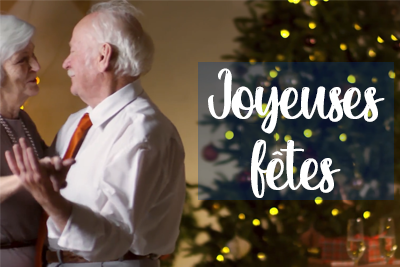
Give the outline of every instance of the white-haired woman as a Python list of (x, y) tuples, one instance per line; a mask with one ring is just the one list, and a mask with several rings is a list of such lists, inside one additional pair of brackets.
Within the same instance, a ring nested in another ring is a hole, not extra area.
[(40, 218), (42, 214), (42, 208), (34, 199), (27, 190), (21, 187), (18, 177), (12, 176), (5, 157), (5, 151), (12, 150), (12, 146), (23, 136), (35, 152), (38, 158), (44, 157), (47, 147), (40, 136), (35, 125), (26, 112), (20, 109), (23, 104), (29, 97), (37, 95), (39, 91), (36, 79), (40, 66), (34, 54), (34, 46), (32, 39), (35, 30), (32, 25), (11, 15), (0, 15), (0, 137), (0, 237), (0, 266), (7, 266), (30, 267), (34, 266), (35, 250), (35, 245), (38, 232)]

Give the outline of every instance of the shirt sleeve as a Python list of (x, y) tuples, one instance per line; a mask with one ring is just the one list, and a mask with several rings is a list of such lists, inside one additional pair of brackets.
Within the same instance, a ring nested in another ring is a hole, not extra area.
[(74, 203), (72, 213), (63, 231), (59, 236), (58, 245), (72, 251), (90, 261), (105, 261), (118, 259), (128, 251), (135, 240), (135, 231), (142, 224), (146, 214), (159, 199), (169, 178), (163, 170), (167, 158), (175, 153), (170, 145), (163, 148), (156, 148), (146, 143), (127, 148), (113, 158), (108, 165), (100, 178), (99, 193), (103, 195), (99, 200), (100, 212), (95, 212), (84, 206)]

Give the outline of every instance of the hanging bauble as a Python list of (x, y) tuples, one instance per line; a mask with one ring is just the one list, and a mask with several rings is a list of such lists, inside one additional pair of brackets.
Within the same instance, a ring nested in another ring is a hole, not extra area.
[(204, 160), (209, 161), (213, 161), (217, 159), (219, 154), (217, 148), (211, 143), (209, 144), (203, 148), (202, 153), (202, 157), (203, 155)]
[(273, 25), (274, 24), (274, 20), (272, 19), (271, 15), (267, 14), (263, 14), (262, 17), (262, 19), (264, 23), (264, 25), (268, 27)]
[(225, 245), (229, 248), (230, 253), (225, 256), (233, 260), (237, 260), (242, 258), (248, 254), (251, 248), (251, 243), (250, 243), (246, 240), (238, 236), (236, 236)]
[(242, 77), (243, 76), (247, 73), (248, 69), (249, 68), (245, 65), (247, 64), (241, 63), (234, 63), (233, 66), (233, 72), (234, 72), (236, 76)]
[(165, 255), (162, 255), (159, 259), (162, 261), (168, 260), (172, 260), (173, 258), (173, 254), (169, 254)]
[(308, 248), (316, 248), (320, 246), (322, 241), (323, 237), (320, 233), (315, 230), (313, 226), (311, 226), (307, 231), (300, 235), (300, 242), (305, 246)]
[(355, 175), (352, 181), (351, 182), (353, 188), (357, 190), (360, 190), (364, 185), (364, 181), (360, 173), (359, 172), (355, 172)]
[(279, 76), (279, 85), (281, 90), (284, 90), (289, 87), (299, 88), (300, 82), (301, 81), (300, 76), (296, 73), (292, 71), (288, 71), (280, 75)]
[(305, 39), (305, 45), (309, 47), (313, 47), (316, 43), (317, 42), (315, 38), (316, 37), (311, 36), (307, 36)]
[(239, 184), (250, 184), (251, 182), (251, 172), (247, 171), (243, 171), (239, 173), (235, 176), (236, 180)]

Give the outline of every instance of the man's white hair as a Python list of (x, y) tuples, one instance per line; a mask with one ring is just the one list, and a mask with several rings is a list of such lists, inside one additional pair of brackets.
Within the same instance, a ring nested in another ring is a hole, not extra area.
[(142, 13), (136, 8), (125, 0), (110, 0), (112, 1), (98, 3), (92, 6), (88, 13), (98, 13), (93, 22), (93, 26), (95, 31), (94, 36), (99, 43), (108, 43), (112, 46), (113, 50), (116, 54), (112, 55), (113, 64), (113, 69), (118, 76), (129, 76), (133, 77), (145, 74), (151, 69), (154, 51), (154, 46), (151, 37), (143, 30), (141, 25), (137, 19), (137, 16)]
[(12, 15), (8, 15), (0, 14), (0, 85), (2, 84), (5, 76), (5, 73), (3, 68), (3, 64), (9, 59), (17, 52), (23, 49), (28, 45), (31, 40), (33, 36), (35, 31), (35, 27), (28, 23)]

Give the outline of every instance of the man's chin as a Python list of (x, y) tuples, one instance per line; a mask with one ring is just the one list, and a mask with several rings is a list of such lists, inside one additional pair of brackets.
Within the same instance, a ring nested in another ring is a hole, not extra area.
[(78, 96), (78, 94), (74, 88), (72, 86), (70, 89), (71, 94), (75, 96)]

